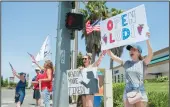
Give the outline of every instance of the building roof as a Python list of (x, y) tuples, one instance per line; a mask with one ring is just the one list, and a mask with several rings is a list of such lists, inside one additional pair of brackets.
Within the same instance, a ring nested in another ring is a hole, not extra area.
[(169, 60), (169, 54), (167, 55), (165, 55), (161, 57), (156, 58), (151, 60), (150, 64), (152, 64), (164, 61)]

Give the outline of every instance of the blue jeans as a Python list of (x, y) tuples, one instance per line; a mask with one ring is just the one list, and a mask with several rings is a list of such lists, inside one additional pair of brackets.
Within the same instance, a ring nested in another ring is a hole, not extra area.
[(132, 84), (134, 85), (130, 84), (126, 84), (123, 97), (123, 100), (126, 101), (127, 97), (127, 93), (133, 91), (134, 90), (138, 90), (138, 88), (142, 95), (142, 101), (147, 102), (148, 102), (148, 99), (145, 91), (144, 84), (141, 84), (139, 88), (139, 84)]
[(50, 93), (47, 89), (47, 88), (43, 90), (42, 93), (43, 99), (45, 106), (46, 107), (50, 107)]

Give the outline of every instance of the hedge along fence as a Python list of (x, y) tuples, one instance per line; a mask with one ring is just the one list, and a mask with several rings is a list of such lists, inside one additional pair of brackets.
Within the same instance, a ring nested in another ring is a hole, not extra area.
[[(168, 107), (168, 98), (169, 100), (168, 92), (148, 92), (147, 94), (149, 102), (148, 100), (148, 107)], [(125, 84), (123, 83), (114, 83), (113, 86), (113, 106), (116, 107), (124, 107), (123, 102), (123, 94), (125, 86)], [(104, 102), (102, 101), (101, 107), (104, 107)]]

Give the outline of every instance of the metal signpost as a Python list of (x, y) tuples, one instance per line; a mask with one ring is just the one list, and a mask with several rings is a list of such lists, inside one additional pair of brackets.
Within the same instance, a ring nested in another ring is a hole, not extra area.
[(71, 36), (69, 31), (65, 26), (65, 21), (66, 13), (71, 12), (72, 6), (70, 2), (64, 1), (66, 2), (62, 1), (64, 2), (59, 2), (58, 15), (58, 21), (57, 36), (56, 53), (56, 65), (54, 81), (53, 103), (53, 107), (69, 107), (69, 99), (68, 92), (67, 77), (66, 72), (69, 68), (70, 70), (70, 60), (69, 62), (70, 56), (70, 38)]

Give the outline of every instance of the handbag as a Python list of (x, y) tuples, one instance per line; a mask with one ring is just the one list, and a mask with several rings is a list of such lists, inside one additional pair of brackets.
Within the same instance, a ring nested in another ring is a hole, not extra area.
[(127, 93), (128, 102), (131, 104), (134, 104), (142, 100), (142, 95), (139, 89), (140, 87), (141, 80), (140, 82), (139, 80), (139, 86), (137, 90), (133, 90), (133, 91)]

